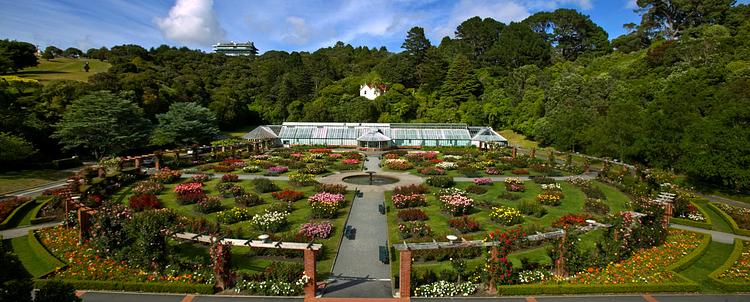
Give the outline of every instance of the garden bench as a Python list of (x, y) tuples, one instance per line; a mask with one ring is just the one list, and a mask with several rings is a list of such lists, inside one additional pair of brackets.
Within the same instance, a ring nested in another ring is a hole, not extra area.
[(384, 203), (383, 205), (382, 203), (378, 205), (379, 212), (382, 214), (385, 214), (385, 208)]
[(348, 239), (350, 240), (354, 240), (356, 235), (356, 229), (349, 225), (348, 224), (345, 228), (344, 232), (344, 236)]
[(379, 259), (382, 263), (387, 264), (389, 263), (389, 260), (387, 246), (381, 246), (383, 245), (379, 246)]

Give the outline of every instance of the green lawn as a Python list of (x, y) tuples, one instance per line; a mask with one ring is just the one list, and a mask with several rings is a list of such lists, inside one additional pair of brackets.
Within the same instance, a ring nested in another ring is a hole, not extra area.
[(627, 206), (631, 199), (624, 193), (620, 191), (614, 187), (610, 185), (596, 181), (593, 184), (603, 192), (607, 199), (605, 202), (610, 206), (610, 212), (615, 213), (628, 210)]
[(701, 286), (701, 292), (721, 292), (722, 290), (714, 286), (712, 282), (709, 282), (709, 277), (707, 276), (720, 266), (723, 265), (733, 250), (733, 244), (725, 244), (712, 241), (709, 245), (705, 254), (697, 261), (684, 270), (679, 272), (682, 275), (695, 282)]
[(36, 278), (40, 277), (54, 270), (61, 265), (61, 262), (55, 258), (45, 250), (44, 253), (36, 252), (32, 249), (28, 235), (7, 240), (5, 240), (5, 244), (10, 244), (13, 250), (18, 256), (24, 267), (30, 275)]
[[(27, 68), (20, 71), (14, 75), (24, 78), (28, 78), (37, 80), (44, 84), (54, 80), (72, 80), (86, 82), (91, 75), (102, 72), (107, 71), (111, 65), (107, 62), (103, 62), (99, 60), (82, 58), (77, 59), (69, 58), (56, 58), (48, 61), (43, 59), (39, 59), (39, 66)], [(89, 72), (85, 72), (83, 68), (85, 62), (89, 63), (90, 68)]]
[[(344, 209), (339, 210), (339, 214), (336, 219), (328, 219), (335, 227), (330, 238), (316, 241), (324, 245), (323, 253), (319, 256), (317, 265), (318, 273), (324, 276), (330, 272), (340, 243), (340, 239), (343, 234), (344, 224), (351, 206), (350, 202), (354, 193), (349, 191), (345, 196), (348, 203)], [(273, 260), (294, 261), (301, 261), (301, 259), (267, 259), (260, 257), (246, 257), (250, 249), (246, 247), (234, 247), (232, 252), (233, 256), (233, 264), (239, 271), (260, 271), (267, 267)], [(164, 207), (175, 210), (179, 215), (194, 217), (203, 217), (211, 221), (216, 221), (216, 213), (205, 214), (194, 211), (194, 205), (179, 205), (176, 201), (176, 196), (172, 191), (177, 184), (168, 184), (162, 193), (158, 196)], [(279, 232), (288, 234), (295, 233), (303, 223), (311, 222), (311, 211), (305, 199), (293, 203), (293, 211), (289, 214), (287, 226)], [(229, 225), (233, 229), (239, 229), (240, 237), (246, 239), (252, 239), (264, 232), (254, 230), (249, 220)], [(301, 187), (294, 187), (285, 181), (274, 181), (282, 190), (287, 188), (304, 192), (307, 198), (315, 193), (313, 186)], [(271, 202), (275, 200), (271, 193), (265, 193), (260, 195), (266, 202), (260, 205), (251, 207), (252, 214), (260, 213), (270, 206)], [(187, 254), (182, 256), (194, 257), (196, 252), (200, 252), (200, 257), (208, 257), (208, 250), (202, 246), (187, 249)], [(204, 189), (208, 195), (219, 195), (214, 186), (220, 181), (216, 178), (209, 181), (204, 185)], [(238, 184), (250, 192), (255, 192), (252, 186), (251, 180), (241, 180)], [(222, 204), (226, 210), (234, 206), (234, 198), (224, 198)], [(126, 187), (119, 196), (125, 204), (131, 194)], [(194, 244), (182, 244), (179, 253), (183, 254), (182, 247)], [(186, 183), (190, 180), (182, 180)]]
[(708, 214), (711, 220), (712, 224), (712, 229), (717, 231), (729, 233), (733, 233), (731, 226), (717, 213), (710, 207), (708, 205), (708, 200), (702, 199), (698, 199), (693, 202), (696, 206), (702, 208), (704, 212)]
[(547, 148), (539, 148), (539, 144), (532, 140), (527, 139), (524, 135), (508, 129), (497, 132), (502, 136), (507, 139), (510, 146), (515, 146), (526, 149), (537, 148), (537, 151), (546, 151)]
[(26, 189), (65, 179), (73, 173), (57, 170), (43, 169), (45, 170), (31, 170), (9, 171), (0, 173), (0, 194)]

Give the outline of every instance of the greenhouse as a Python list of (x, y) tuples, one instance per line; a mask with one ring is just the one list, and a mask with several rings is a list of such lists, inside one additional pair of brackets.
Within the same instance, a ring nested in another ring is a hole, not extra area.
[(264, 140), (271, 141), (276, 145), (290, 146), (303, 145), (322, 145), (334, 147), (356, 147), (372, 149), (385, 149), (397, 147), (466, 146), (473, 145), (482, 148), (493, 146), (507, 146), (507, 140), (489, 127), (471, 127), (464, 124), (424, 123), (329, 123), (287, 122), (280, 125), (268, 125), (260, 126), (242, 137), (249, 140)]

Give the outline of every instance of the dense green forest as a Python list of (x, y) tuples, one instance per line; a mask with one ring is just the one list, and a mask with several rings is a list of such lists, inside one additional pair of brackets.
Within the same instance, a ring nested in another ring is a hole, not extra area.
[[(472, 17), (457, 26), (454, 38), (446, 37), (439, 42), (426, 40), (423, 28), (415, 27), (406, 33), (401, 52), (393, 53), (384, 48), (355, 47), (341, 42), (312, 52), (267, 51), (255, 57), (231, 57), (194, 50), (164, 46), (147, 50), (134, 44), (79, 52), (86, 57), (104, 59), (113, 65), (109, 71), (91, 76), (88, 82), (56, 81), (43, 86), (21, 81), (0, 81), (2, 161), (18, 160), (31, 154), (36, 161), (59, 157), (60, 152), (118, 154), (202, 142), (221, 129), (227, 130), (250, 125), (296, 121), (404, 122), (458, 122), (515, 130), (556, 149), (611, 157), (658, 167), (671, 167), (703, 181), (739, 190), (750, 189), (750, 7), (730, 0), (692, 1), (638, 0), (641, 24), (624, 24), (629, 33), (610, 40), (606, 32), (586, 16), (570, 8), (537, 13), (518, 23), (505, 24), (489, 18)], [(27, 65), (12, 58), (19, 42), (5, 40), (0, 43), (0, 67), (9, 74)], [(390, 87), (385, 94), (372, 101), (357, 95), (362, 83), (382, 83)], [(74, 135), (101, 127), (114, 132), (110, 148), (94, 147), (96, 136)], [(189, 127), (209, 127), (200, 137), (194, 137), (179, 123), (194, 122)], [(87, 124), (80, 121), (86, 114), (129, 117), (104, 119)], [(77, 51), (53, 49), (46, 56)], [(214, 114), (199, 122), (186, 117)], [(200, 106), (173, 106), (182, 103), (193, 103)], [(100, 109), (82, 112), (89, 105)], [(116, 119), (119, 127), (107, 127)], [(126, 124), (136, 122), (138, 130)]]

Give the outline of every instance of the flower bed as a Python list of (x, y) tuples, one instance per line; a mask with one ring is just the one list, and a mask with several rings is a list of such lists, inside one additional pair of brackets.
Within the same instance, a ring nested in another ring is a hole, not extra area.
[(193, 182), (189, 183), (185, 183), (177, 185), (173, 190), (176, 195), (176, 201), (180, 204), (189, 204), (194, 203), (205, 196), (205, 193), (202, 187), (204, 184), (197, 182)]
[(557, 190), (546, 190), (540, 194), (538, 194), (536, 198), (539, 203), (544, 205), (553, 206), (557, 206), (561, 204), (563, 196), (562, 192)]
[(155, 181), (163, 184), (172, 183), (177, 180), (181, 177), (181, 172), (177, 171), (174, 171), (166, 167), (165, 167), (151, 175), (150, 178)]
[(406, 160), (402, 159), (386, 159), (384, 163), (387, 168), (395, 170), (408, 170), (412, 168), (413, 168), (413, 164), (410, 162)]
[(396, 194), (393, 195), (392, 198), (393, 203), (396, 208), (400, 209), (412, 207), (426, 206), (427, 205), (425, 197), (423, 194), (417, 194), (413, 193), (408, 195)]
[(151, 180), (137, 182), (134, 186), (132, 190), (134, 194), (148, 194), (157, 195), (163, 191), (165, 187), (161, 183)]
[(316, 175), (297, 172), (293, 172), (288, 175), (289, 181), (293, 184), (297, 186), (305, 186), (310, 185), (316, 183), (315, 176)]
[(524, 219), (520, 211), (514, 208), (508, 207), (500, 206), (498, 207), (492, 207), (491, 211), (489, 214), (490, 219), (494, 221), (504, 225), (509, 226), (522, 223)]
[(432, 231), (429, 225), (423, 222), (419, 221), (415, 221), (411, 222), (398, 223), (397, 228), (402, 239), (405, 239), (413, 237), (425, 237), (431, 235)]
[(466, 196), (468, 192), (462, 189), (458, 188), (451, 187), (453, 188), (447, 188), (439, 190), (436, 194), (438, 197), (446, 195), (462, 195)]
[(307, 223), (301, 225), (299, 231), (299, 235), (304, 236), (307, 240), (318, 239), (326, 239), (331, 235), (333, 226), (329, 221), (319, 222), (319, 223), (315, 222)]
[(444, 195), (439, 197), (445, 209), (454, 216), (464, 215), (469, 213), (473, 207), (474, 203), (474, 200), (463, 195), (456, 194), (454, 195)]
[(221, 197), (217, 196), (206, 196), (198, 201), (195, 206), (195, 211), (206, 214), (216, 212), (222, 209), (221, 201)]
[(284, 166), (274, 166), (267, 169), (267, 175), (277, 175), (288, 172), (288, 167)]
[(448, 221), (449, 226), (463, 233), (468, 233), (478, 231), (480, 230), (480, 226), (477, 221), (467, 216), (462, 216), (459, 218), (452, 219)]
[(343, 207), (344, 195), (340, 194), (336, 194), (324, 192), (320, 192), (308, 198), (309, 204), (312, 210), (312, 214), (314, 218), (334, 218), (337, 213), (339, 208)]
[(732, 206), (721, 203), (714, 203), (714, 205), (723, 211), (731, 217), (736, 223), (739, 228), (747, 230), (750, 230), (750, 209)]
[(0, 222), (4, 221), (16, 208), (29, 201), (31, 199), (27, 197), (11, 197), (0, 200)]
[(360, 164), (360, 161), (356, 159), (346, 159), (342, 160), (342, 163), (346, 165), (356, 165)]
[(239, 180), (239, 175), (235, 174), (227, 173), (229, 174), (224, 174), (221, 178), (221, 182), (238, 182)]
[(524, 186), (522, 181), (516, 178), (506, 178), (504, 182), (507, 191), (512, 192), (521, 192), (525, 191), (525, 186)]
[(443, 280), (433, 283), (420, 286), (415, 289), (415, 296), (422, 297), (440, 297), (463, 296), (468, 296), (476, 292), (477, 286), (470, 282), (460, 283), (453, 283)]
[(61, 226), (40, 230), (36, 233), (46, 248), (58, 258), (67, 262), (67, 266), (53, 273), (52, 279), (81, 280), (148, 282), (155, 281), (178, 284), (214, 284), (213, 275), (207, 267), (197, 265), (192, 269), (184, 272), (172, 267), (167, 267), (164, 272), (153, 271), (149, 269), (131, 265), (124, 261), (117, 261), (110, 258), (104, 258), (95, 254), (95, 250), (86, 242), (79, 245), (78, 230)]
[(403, 221), (414, 221), (419, 220), (423, 221), (428, 219), (428, 217), (426, 213), (422, 210), (418, 208), (407, 208), (409, 209), (399, 210), (397, 214), (397, 217)]
[(286, 190), (278, 192), (272, 192), (271, 195), (275, 198), (279, 200), (289, 202), (293, 202), (301, 199), (304, 198), (304, 193), (302, 192), (286, 189)]
[(156, 195), (150, 194), (138, 194), (130, 197), (128, 204), (130, 208), (137, 212), (149, 209), (156, 209), (161, 207), (161, 204)]
[(559, 218), (557, 221), (552, 224), (553, 227), (560, 228), (575, 227), (580, 226), (584, 226), (587, 224), (586, 221), (589, 217), (584, 215), (578, 214), (569, 214)]
[(257, 230), (267, 232), (277, 232), (286, 225), (287, 221), (288, 213), (277, 211), (267, 210), (263, 212), (265, 213), (260, 213), (253, 216), (251, 223), (253, 227)]
[(424, 167), (426, 168), (418, 169), (418, 173), (422, 174), (423, 175), (443, 175), (445, 174), (445, 170), (441, 168), (435, 167)]
[(503, 173), (504, 172), (500, 169), (495, 167), (488, 167), (485, 169), (485, 173), (489, 175), (499, 175)]
[(191, 180), (192, 182), (196, 182), (203, 183), (209, 181), (211, 177), (210, 175), (202, 173), (201, 173), (191, 176)]
[(473, 181), (475, 185), (488, 185), (492, 184), (492, 179), (490, 178), (484, 177), (486, 178), (475, 178)]
[(219, 222), (226, 224), (233, 224), (242, 221), (249, 220), (251, 217), (251, 213), (249, 209), (235, 207), (228, 210), (221, 211), (216, 213), (216, 217)]
[(577, 274), (568, 280), (570, 284), (639, 284), (673, 282), (683, 282), (682, 278), (675, 274), (669, 267), (700, 246), (704, 235), (686, 231), (671, 229), (666, 241), (663, 245), (637, 251), (628, 259), (616, 263), (612, 263), (603, 268), (590, 268)]
[(737, 259), (729, 268), (717, 276), (718, 279), (725, 282), (738, 283), (746, 283), (750, 284), (750, 241), (743, 241), (741, 244), (743, 245), (741, 253)]
[(423, 184), (410, 184), (412, 185), (399, 186), (394, 189), (394, 194), (408, 195), (413, 194), (426, 194), (429, 190), (429, 188)]
[(452, 162), (440, 162), (435, 165), (435, 167), (446, 170), (454, 170), (458, 168), (458, 166), (456, 163)]

